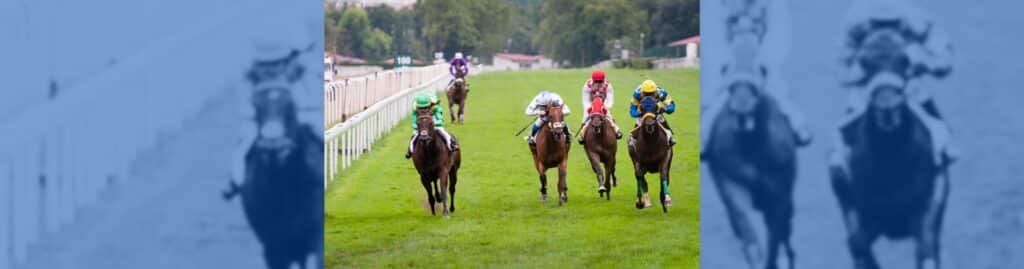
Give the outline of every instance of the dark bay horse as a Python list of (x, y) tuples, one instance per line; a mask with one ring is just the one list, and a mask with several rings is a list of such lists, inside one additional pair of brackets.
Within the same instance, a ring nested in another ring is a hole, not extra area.
[[(585, 151), (593, 170), (597, 176), (598, 188), (599, 196), (603, 196), (610, 201), (610, 192), (612, 187), (617, 185), (615, 173), (617, 142), (615, 131), (607, 115), (601, 112), (595, 112), (588, 116), (587, 126), (583, 127), (584, 132), (583, 137)], [(593, 99), (592, 109), (600, 110), (604, 111), (604, 106), (603, 99), (599, 97)], [(602, 170), (602, 163), (604, 167)]]
[(305, 269), (307, 257), (313, 256), (320, 264), (313, 267), (322, 267), (323, 240), (323, 144), (320, 131), (298, 121), (295, 106), (288, 89), (274, 88), (257, 91), (252, 100), (256, 110), (255, 120), (260, 131), (245, 156), (245, 178), (241, 185), (232, 183), (223, 195), (227, 201), (240, 194), (247, 221), (263, 247), (264, 259), (270, 269), (288, 268), (294, 263)]
[[(787, 118), (781, 113), (775, 100), (766, 95), (751, 83), (734, 83), (729, 89), (730, 93), (725, 108), (715, 117), (704, 160), (709, 166), (713, 180), (724, 205), (734, 233), (742, 243), (744, 255), (751, 268), (777, 268), (777, 261), (780, 248), (785, 248), (789, 268), (794, 268), (795, 255), (790, 241), (794, 211), (793, 191), (796, 177), (796, 140)], [(762, 259), (763, 248), (758, 244), (758, 237), (750, 220), (755, 212), (760, 212), (766, 229), (767, 259)]]
[(658, 111), (655, 100), (651, 97), (646, 97), (641, 101), (640, 108), (643, 113), (640, 124), (632, 130), (630, 135), (633, 140), (629, 147), (629, 154), (632, 161), (637, 182), (637, 199), (636, 206), (638, 210), (651, 206), (648, 190), (648, 186), (645, 177), (646, 173), (659, 173), (661, 187), (660, 196), (663, 212), (667, 212), (667, 207), (672, 205), (668, 190), (669, 182), (669, 172), (673, 155), (672, 149), (669, 143), (669, 138), (663, 126), (657, 120)]
[[(465, 105), (468, 94), (468, 89), (466, 81), (464, 77), (457, 77), (447, 90), (448, 105), (451, 115), (452, 123), (456, 123), (462, 124), (464, 120)], [(459, 109), (456, 113), (453, 107), (458, 104)]]
[(546, 201), (547, 197), (547, 180), (546, 171), (551, 168), (557, 167), (558, 171), (558, 183), (559, 205), (567, 202), (567, 190), (566, 175), (568, 154), (570, 147), (570, 135), (566, 128), (562, 109), (564, 104), (549, 104), (546, 106), (547, 116), (547, 120), (540, 128), (535, 138), (536, 144), (530, 147), (534, 159), (534, 163), (538, 173), (541, 185), (541, 197), (542, 201)]
[(846, 166), (833, 167), (830, 171), (833, 189), (837, 197), (849, 235), (847, 244), (857, 268), (870, 269), (880, 267), (871, 250), (872, 243), (882, 235), (893, 239), (910, 238), (916, 243), (916, 256), (917, 268), (940, 268), (940, 235), (943, 216), (949, 192), (949, 180), (945, 170), (948, 162), (936, 163), (930, 136), (923, 121), (914, 114), (903, 91), (895, 87), (881, 87), (872, 92), (867, 111), (840, 130), (842, 142), (849, 147), (849, 154), (845, 156)]
[[(436, 215), (435, 208), (437, 203), (441, 203), (444, 217), (449, 217), (449, 212), (455, 212), (454, 194), (458, 180), (457, 173), (461, 163), (461, 151), (450, 151), (439, 131), (435, 128), (431, 108), (417, 110), (418, 135), (415, 142), (415, 146), (412, 157), (415, 166), (420, 176), (421, 182), (426, 191), (432, 215)], [(445, 201), (450, 201), (450, 207), (445, 207)], [(450, 194), (450, 199), (445, 193), (446, 188)], [(452, 140), (457, 139), (452, 134)]]

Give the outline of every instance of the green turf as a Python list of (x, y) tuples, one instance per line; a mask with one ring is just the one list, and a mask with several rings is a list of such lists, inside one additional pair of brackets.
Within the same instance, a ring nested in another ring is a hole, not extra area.
[(566, 118), (575, 133), (579, 125), (581, 111), (580, 88), (591, 70), (544, 71), (488, 73), (468, 78), (472, 88), (468, 99), (466, 125), (445, 127), (461, 141), (463, 161), (455, 198), (457, 210), (450, 219), (430, 215), (425, 193), (412, 162), (403, 157), (410, 132), (408, 119), (374, 145), (373, 152), (364, 156), (332, 182), (325, 197), (325, 255), (327, 268), (438, 267), (486, 268), (501, 267), (532, 268), (550, 267), (563, 268), (699, 268), (698, 106), (699, 102), (699, 72), (695, 70), (608, 70), (608, 79), (616, 86), (614, 116), (625, 131), (633, 125), (628, 113), (628, 99), (634, 88), (644, 79), (650, 78), (670, 92), (677, 104), (677, 111), (668, 118), (678, 141), (671, 171), (672, 184), (670, 188), (675, 204), (666, 215), (657, 204), (658, 183), (656, 174), (647, 175), (655, 207), (637, 211), (633, 206), (636, 184), (624, 139), (619, 142), (617, 173), (620, 185), (613, 189), (611, 202), (597, 196), (595, 176), (578, 143), (571, 148), (568, 176), (569, 202), (560, 208), (557, 204), (557, 169), (548, 170), (550, 200), (542, 203), (539, 198), (539, 181), (526, 143), (513, 133), (532, 120), (523, 114), (524, 108), (540, 89), (557, 91), (571, 107), (573, 113)]

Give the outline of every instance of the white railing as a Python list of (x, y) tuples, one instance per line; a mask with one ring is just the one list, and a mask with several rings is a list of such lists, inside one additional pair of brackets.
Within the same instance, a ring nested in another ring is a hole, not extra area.
[(334, 126), (365, 110), (372, 105), (401, 91), (424, 83), (435, 78), (439, 75), (447, 73), (446, 65), (432, 65), (423, 67), (403, 68), (374, 73), (369, 75), (335, 81), (325, 84), (324, 95), (324, 126)]
[[(395, 91), (388, 97), (378, 100), (364, 110), (347, 118), (339, 124), (327, 130), (324, 137), (325, 144), (324, 151), (325, 171), (324, 187), (342, 170), (349, 166), (364, 153), (369, 151), (374, 142), (393, 128), (409, 115), (413, 98), (416, 94), (422, 91), (441, 91), (449, 80), (449, 75), (443, 65), (434, 65), (420, 72), (404, 73), (407, 75), (395, 75), (399, 78), (412, 74), (413, 79), (429, 78), (414, 86)], [(355, 104), (362, 96), (363, 100), (374, 100), (358, 92), (350, 93), (356, 99)], [(369, 87), (363, 92), (378, 92), (377, 88)], [(394, 89), (383, 89), (384, 93)], [(385, 82), (377, 85), (390, 85)]]

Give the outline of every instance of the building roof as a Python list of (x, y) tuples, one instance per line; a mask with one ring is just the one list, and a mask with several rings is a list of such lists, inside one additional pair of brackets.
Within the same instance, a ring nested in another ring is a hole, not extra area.
[(544, 57), (539, 55), (530, 55), (510, 53), (498, 53), (493, 57), (509, 60), (514, 62), (523, 63), (531, 63), (538, 62)]
[(698, 35), (699, 36), (694, 36), (675, 41), (668, 44), (669, 47), (682, 46), (684, 45), (693, 43), (694, 44), (699, 44), (700, 42), (700, 36)]
[(333, 63), (338, 64), (346, 63), (363, 64), (367, 63), (365, 60), (355, 57), (341, 55), (328, 52), (325, 52), (325, 58), (329, 57), (331, 58)]

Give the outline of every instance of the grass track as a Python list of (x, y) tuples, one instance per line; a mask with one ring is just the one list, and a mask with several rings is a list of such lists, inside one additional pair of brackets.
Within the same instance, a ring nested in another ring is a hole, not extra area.
[[(454, 126), (446, 121), (446, 128), (460, 139), (464, 156), (455, 198), (457, 210), (448, 220), (430, 215), (425, 193), (411, 161), (403, 158), (410, 133), (408, 119), (376, 143), (373, 150), (332, 182), (325, 197), (325, 252), (327, 268), (438, 267), (486, 268), (501, 267), (532, 268), (546, 267), (567, 268), (698, 268), (700, 255), (698, 130), (699, 72), (695, 70), (608, 70), (608, 78), (615, 87), (615, 106), (612, 110), (618, 124), (626, 131), (633, 125), (628, 113), (628, 99), (633, 89), (644, 79), (651, 78), (671, 93), (677, 104), (677, 111), (668, 118), (678, 141), (671, 171), (671, 192), (676, 204), (665, 215), (659, 205), (641, 211), (633, 207), (636, 184), (624, 139), (619, 142), (617, 173), (619, 185), (613, 188), (611, 202), (597, 196), (596, 179), (580, 146), (574, 143), (570, 151), (568, 176), (569, 202), (560, 208), (557, 204), (557, 170), (548, 170), (549, 201), (542, 203), (539, 199), (539, 183), (526, 142), (513, 134), (532, 119), (523, 114), (524, 107), (541, 88), (557, 91), (573, 111), (566, 119), (574, 133), (579, 126), (581, 114), (580, 86), (589, 76), (590, 69), (567, 70), (489, 73), (468, 78), (472, 88), (468, 101), (465, 126)], [(648, 174), (652, 199), (657, 204), (657, 175)]]

